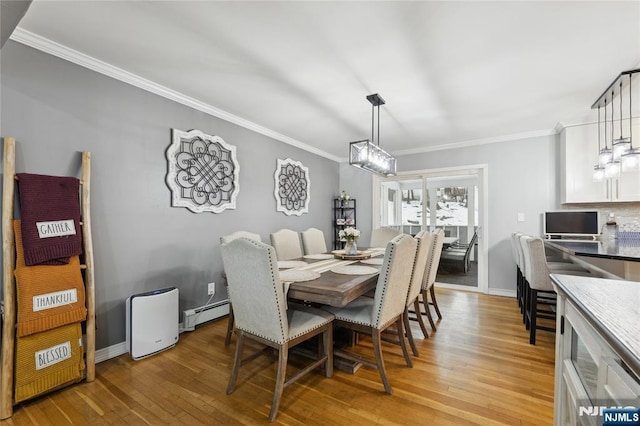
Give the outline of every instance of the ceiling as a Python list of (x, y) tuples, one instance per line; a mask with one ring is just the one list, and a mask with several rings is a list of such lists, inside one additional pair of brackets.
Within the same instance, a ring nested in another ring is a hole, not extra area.
[(348, 142), (371, 137), (371, 105), (364, 97), (377, 92), (387, 101), (380, 109), (380, 146), (398, 154), (554, 133), (557, 123), (572, 124), (594, 120), (590, 105), (620, 72), (640, 66), (640, 1), (609, 2), (577, 1), (485, 2), (481, 1), (367, 2), (286, 2), (156, 1), (152, 2), (34, 1), (14, 34), (34, 34), (137, 75), (245, 121), (270, 130), (282, 140), (304, 144), (331, 158), (345, 158)]

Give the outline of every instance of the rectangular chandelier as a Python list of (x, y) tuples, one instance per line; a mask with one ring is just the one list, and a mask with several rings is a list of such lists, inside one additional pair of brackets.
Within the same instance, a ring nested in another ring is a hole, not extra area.
[(349, 157), (349, 164), (353, 166), (358, 167), (367, 171), (385, 176), (395, 176), (396, 172), (396, 158), (391, 155), (378, 146), (367, 140), (350, 142)]

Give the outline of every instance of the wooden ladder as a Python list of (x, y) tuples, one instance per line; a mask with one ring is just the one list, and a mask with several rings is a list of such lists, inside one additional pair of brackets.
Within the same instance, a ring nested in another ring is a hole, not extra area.
[[(1, 365), (0, 376), (0, 419), (5, 419), (11, 417), (13, 413), (13, 397), (14, 365), (16, 330), (16, 290), (14, 278), (15, 260), (15, 247), (13, 225), (13, 219), (15, 192), (15, 139), (7, 136), (4, 140), (3, 173), (2, 221), (3, 245), (3, 295), (4, 309), (2, 329), (2, 346), (0, 354)], [(82, 152), (82, 168), (80, 201), (81, 205), (81, 223), (83, 242), (84, 264), (80, 266), (84, 271), (87, 315), (86, 322), (85, 362), (86, 366), (85, 375), (86, 381), (90, 382), (95, 379), (95, 291), (93, 250), (90, 215), (90, 168), (91, 156), (89, 151)]]

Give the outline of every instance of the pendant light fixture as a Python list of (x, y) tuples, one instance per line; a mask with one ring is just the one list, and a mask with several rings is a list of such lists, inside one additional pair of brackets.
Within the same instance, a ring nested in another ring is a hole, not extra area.
[[(612, 155), (610, 160), (605, 165), (605, 178), (612, 178), (619, 177), (620, 173), (620, 161), (618, 160)], [(611, 103), (610, 101), (612, 111), (611, 112), (611, 137), (612, 145), (613, 147), (614, 133), (614, 103), (613, 101), (614, 93), (612, 90), (611, 95)], [(605, 136), (605, 142), (606, 140), (606, 134)]]
[(629, 143), (629, 148), (626, 152), (621, 155), (621, 161), (622, 171), (625, 172), (637, 171), (640, 167), (640, 149), (636, 148), (633, 148), (632, 131), (632, 80), (633, 74), (629, 74)]
[[(371, 140), (363, 140), (350, 142), (349, 155), (349, 164), (376, 174), (384, 176), (395, 176), (396, 172), (396, 158), (388, 153), (379, 146), (380, 142), (380, 105), (384, 105), (385, 101), (378, 93), (366, 96), (368, 101), (372, 104), (372, 133)], [(378, 137), (377, 146), (374, 142), (374, 134), (375, 112), (376, 107), (378, 114)]]
[[(594, 166), (593, 177), (593, 182), (600, 182), (604, 180), (605, 174), (605, 167), (599, 163)], [(601, 122), (600, 107), (598, 104), (598, 153), (602, 152), (601, 151)]]
[[(640, 68), (621, 72), (594, 103), (590, 109), (598, 108), (598, 164), (593, 167), (593, 181), (600, 181), (606, 178), (618, 177), (621, 169), (626, 172), (640, 169), (640, 148), (633, 148), (632, 142), (632, 93), (631, 82), (633, 75), (640, 72)], [(629, 79), (629, 136), (625, 138), (623, 134), (623, 106), (622, 93), (627, 75)], [(614, 139), (614, 100), (616, 95), (620, 96), (620, 135), (619, 139)], [(611, 104), (611, 136), (612, 148), (608, 147), (608, 136), (607, 103)], [(600, 119), (600, 107), (604, 107), (604, 148), (600, 144), (600, 134), (601, 130)]]
[(612, 150), (608, 148), (607, 141), (607, 100), (605, 96), (604, 101), (604, 137), (605, 147), (600, 149), (599, 156), (599, 164), (604, 167), (612, 160), (613, 155)]
[(631, 148), (630, 138), (623, 138), (623, 125), (622, 121), (623, 113), (622, 85), (622, 78), (620, 79), (619, 88), (620, 111), (619, 113), (620, 117), (619, 121), (620, 125), (620, 135), (619, 139), (615, 139), (612, 143), (613, 155), (614, 160), (619, 160), (622, 154)]

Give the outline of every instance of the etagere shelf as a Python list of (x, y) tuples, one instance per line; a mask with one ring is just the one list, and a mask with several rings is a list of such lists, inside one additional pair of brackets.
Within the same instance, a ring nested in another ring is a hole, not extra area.
[(352, 227), (356, 228), (356, 199), (343, 200), (336, 198), (333, 203), (333, 227), (334, 231), (333, 244), (334, 249), (339, 249), (343, 248), (344, 242), (339, 239), (339, 231), (347, 227)]

